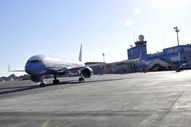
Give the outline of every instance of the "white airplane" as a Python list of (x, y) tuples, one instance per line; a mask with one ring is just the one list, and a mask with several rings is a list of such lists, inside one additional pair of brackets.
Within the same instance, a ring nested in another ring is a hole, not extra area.
[[(72, 61), (64, 59), (57, 57), (42, 55), (37, 55), (33, 56), (26, 62), (25, 69), (24, 71), (29, 74), (32, 81), (35, 82), (40, 82), (40, 86), (42, 87), (46, 86), (46, 85), (43, 80), (45, 75), (53, 75), (54, 77), (53, 84), (58, 84), (59, 82), (59, 80), (57, 78), (58, 75), (62, 75), (65, 76), (71, 73), (79, 73), (80, 75), (79, 82), (84, 81), (84, 78), (89, 78), (92, 76), (93, 72), (93, 70), (88, 66), (87, 66), (83, 63), (82, 62), (82, 46), (81, 44), (79, 56), (79, 61)], [(20, 70), (10, 70), (10, 66), (8, 71), (13, 72), (17, 72)]]
[(11, 70), (9, 65), (8, 70), (10, 72), (24, 72), (24, 71), (29, 74), (32, 81), (35, 82), (40, 82), (40, 86), (43, 87), (47, 85), (43, 82), (45, 75), (53, 75), (54, 77), (53, 84), (59, 84), (59, 79), (58, 81), (57, 76), (61, 75), (64, 76), (69, 76), (67, 75), (73, 73), (77, 73), (80, 75), (79, 82), (85, 81), (84, 80), (84, 78), (90, 78), (93, 74), (93, 69), (90, 67), (101, 65), (103, 66), (112, 64), (125, 63), (129, 63), (129, 62), (133, 64), (133, 63), (141, 60), (141, 54), (140, 52), (140, 56), (138, 59), (128, 60), (119, 61), (111, 63), (104, 63), (87, 66), (82, 62), (82, 46), (81, 44), (79, 56), (79, 61), (73, 61), (64, 59), (57, 57), (50, 56), (44, 55), (36, 55), (29, 58), (25, 65), (25, 70)]

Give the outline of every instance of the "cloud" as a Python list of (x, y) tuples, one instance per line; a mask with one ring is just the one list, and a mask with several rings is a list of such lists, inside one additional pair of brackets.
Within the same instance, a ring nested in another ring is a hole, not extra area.
[(140, 14), (142, 10), (140, 9), (142, 8), (135, 8), (134, 12), (136, 15)]
[(132, 20), (131, 19), (127, 19), (125, 22), (125, 26), (128, 27), (130, 27), (132, 24)]

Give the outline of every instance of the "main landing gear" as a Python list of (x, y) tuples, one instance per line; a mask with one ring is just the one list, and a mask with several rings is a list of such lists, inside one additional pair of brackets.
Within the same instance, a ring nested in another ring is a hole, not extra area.
[(40, 87), (45, 87), (47, 85), (44, 83), (40, 83)]
[(56, 75), (54, 75), (53, 85), (54, 84), (59, 84), (59, 80), (58, 80)]
[(81, 76), (79, 79), (79, 82), (83, 82), (84, 80), (83, 76), (82, 78)]
[[(45, 87), (46, 85), (43, 80), (44, 77), (42, 75), (40, 78), (40, 87)], [(53, 85), (54, 84), (59, 84), (59, 80), (58, 80), (56, 75), (54, 75)]]

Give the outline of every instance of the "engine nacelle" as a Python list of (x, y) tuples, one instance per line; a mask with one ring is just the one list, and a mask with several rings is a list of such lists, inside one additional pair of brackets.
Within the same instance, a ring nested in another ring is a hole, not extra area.
[(90, 78), (93, 73), (93, 71), (90, 67), (86, 67), (86, 68), (81, 69), (80, 73), (83, 78)]
[(40, 78), (42, 78), (38, 75), (32, 75), (30, 76), (32, 81), (35, 82), (40, 82)]

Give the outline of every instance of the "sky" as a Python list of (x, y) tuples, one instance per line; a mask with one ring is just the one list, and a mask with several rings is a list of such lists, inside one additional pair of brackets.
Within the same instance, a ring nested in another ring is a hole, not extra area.
[[(191, 43), (190, 32), (191, 32), (190, 28), (191, 18), (189, 14), (191, 10), (190, 6), (191, 2), (190, 0), (0, 0), (0, 56), (1, 60), (0, 65), (0, 76), (7, 76), (11, 74), (8, 70), (8, 64), (10, 64), (12, 69), (24, 70), (25, 62), (32, 56), (38, 54), (44, 54), (77, 60), (79, 55), (80, 45), (83, 44), (83, 62), (102, 62), (103, 58), (102, 53), (105, 53), (105, 62), (112, 62), (127, 59), (127, 49), (137, 41), (140, 34), (144, 35), (147, 42), (147, 49), (148, 53), (155, 53), (165, 48), (177, 45), (176, 34), (173, 27), (178, 26), (180, 29), (179, 35), (180, 41), (180, 45)], [(14, 73), (18, 75), (22, 73)]]

